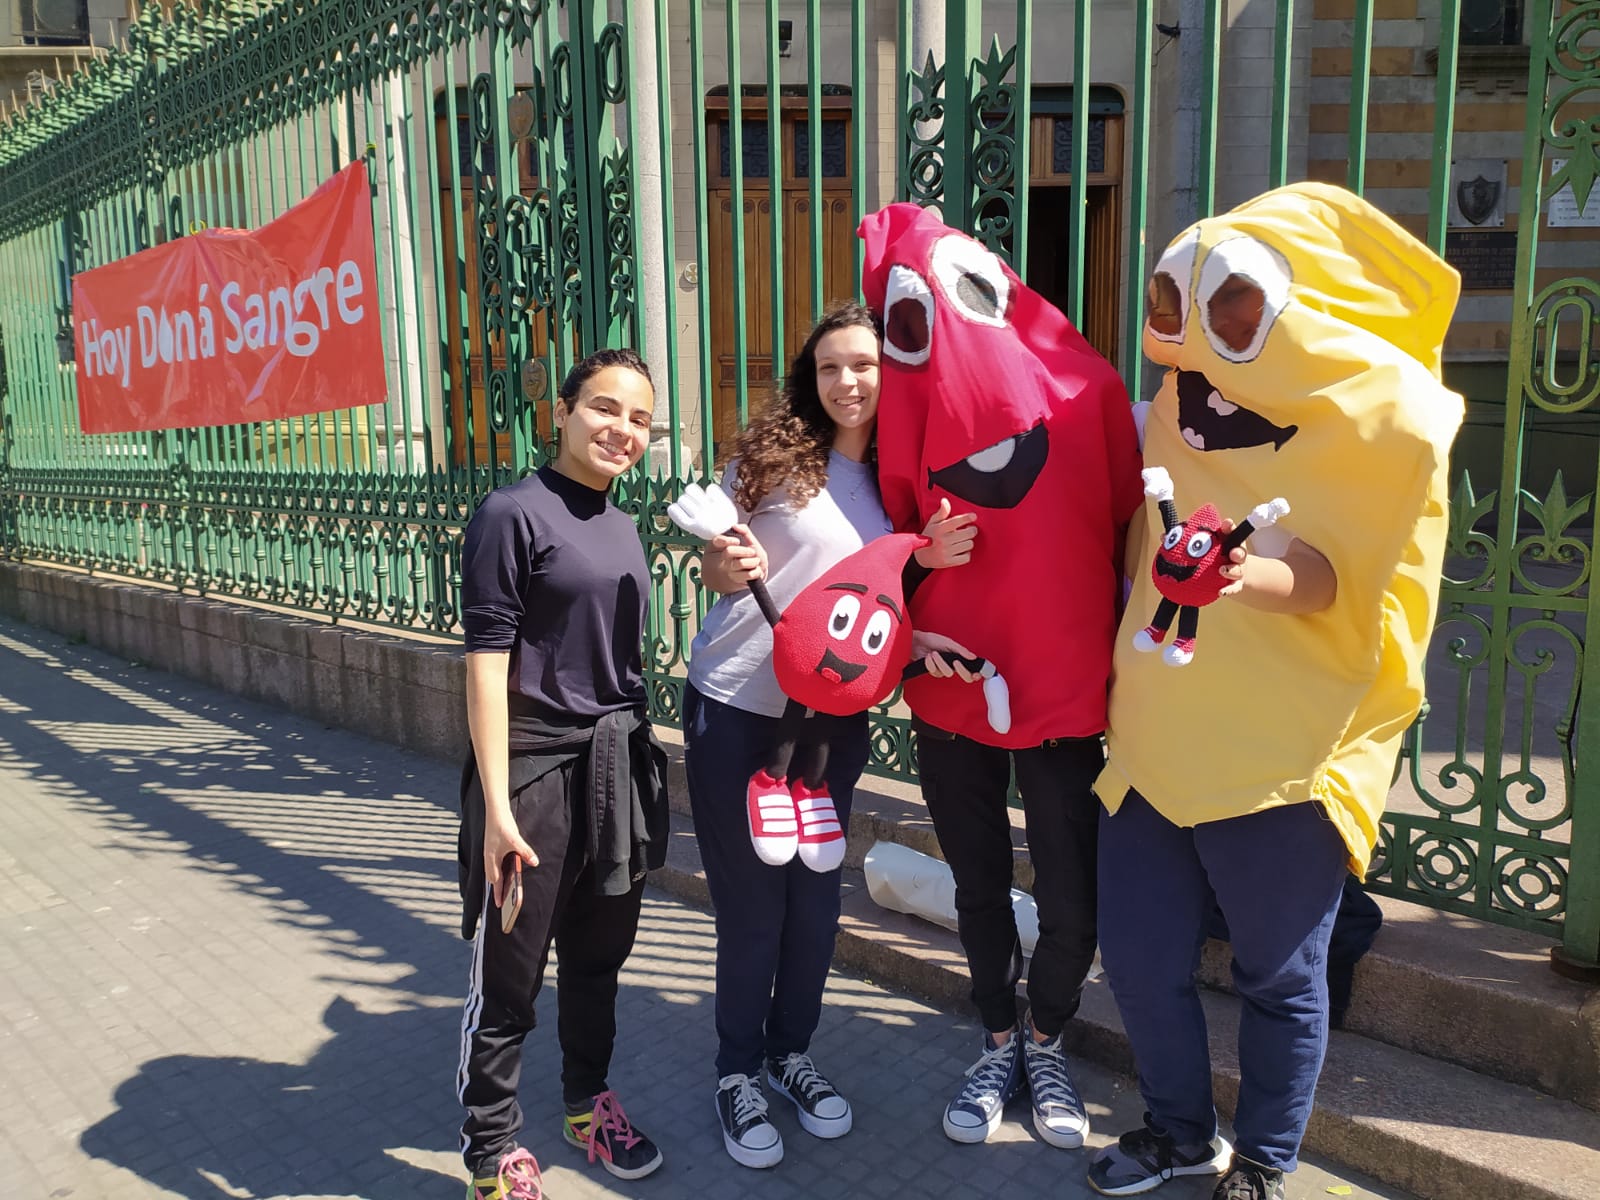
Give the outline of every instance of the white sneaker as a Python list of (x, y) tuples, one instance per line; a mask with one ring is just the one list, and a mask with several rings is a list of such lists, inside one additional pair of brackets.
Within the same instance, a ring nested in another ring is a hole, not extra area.
[(716, 1100), (716, 1106), (727, 1152), (736, 1162), (748, 1167), (760, 1169), (775, 1166), (783, 1158), (783, 1147), (780, 1133), (767, 1117), (768, 1105), (758, 1082), (743, 1074), (733, 1074), (720, 1078)]
[(1047, 1143), (1060, 1148), (1076, 1148), (1083, 1144), (1088, 1128), (1087, 1114), (1072, 1082), (1063, 1050), (1061, 1033), (1043, 1044), (1034, 1040), (1030, 1026), (1025, 1026), (1021, 1036), (1025, 1037), (1024, 1055), (1035, 1129)]
[(780, 1059), (774, 1057), (767, 1062), (768, 1082), (780, 1094), (795, 1103), (801, 1127), (818, 1138), (829, 1139), (843, 1136), (852, 1129), (853, 1115), (850, 1106), (825, 1077), (816, 1070), (809, 1056), (799, 1053), (792, 1053)]

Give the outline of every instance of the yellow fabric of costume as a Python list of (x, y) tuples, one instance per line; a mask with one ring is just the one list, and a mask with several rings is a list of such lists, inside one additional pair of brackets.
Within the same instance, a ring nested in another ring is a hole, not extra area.
[(1116, 646), (1108, 731), (1109, 761), (1095, 788), (1112, 813), (1133, 787), (1170, 821), (1186, 827), (1307, 800), (1321, 804), (1348, 846), (1352, 871), (1361, 876), (1371, 855), (1400, 743), (1422, 700), (1425, 651), (1436, 611), (1447, 529), (1447, 464), (1464, 405), (1439, 381), (1443, 339), (1459, 293), (1457, 272), (1366, 201), (1331, 185), (1300, 184), (1267, 193), (1220, 217), (1200, 221), (1172, 243), (1156, 268), (1144, 338), (1145, 354), (1170, 369), (1147, 415), (1143, 462), (1170, 471), (1180, 515), (1211, 502), (1223, 516), (1241, 522), (1255, 505), (1281, 495), (1293, 509), (1279, 526), (1253, 535), (1249, 552), (1270, 555), (1294, 536), (1326, 555), (1337, 576), (1337, 600), (1323, 613), (1290, 616), (1258, 612), (1226, 597), (1202, 609), (1194, 662), (1177, 670), (1131, 644), (1160, 602), (1148, 569), (1162, 522), (1151, 499), (1131, 532), (1127, 567), (1135, 582)]

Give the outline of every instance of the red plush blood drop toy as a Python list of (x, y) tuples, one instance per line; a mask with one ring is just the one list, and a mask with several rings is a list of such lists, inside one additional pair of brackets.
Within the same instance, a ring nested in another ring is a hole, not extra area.
[(1142, 471), (1146, 493), (1158, 501), (1165, 533), (1152, 562), (1152, 581), (1162, 597), (1152, 622), (1134, 635), (1133, 646), (1140, 651), (1154, 651), (1165, 639), (1175, 615), (1178, 620), (1178, 635), (1162, 656), (1170, 666), (1186, 666), (1194, 657), (1200, 609), (1216, 601), (1231, 581), (1220, 573), (1230, 561), (1231, 550), (1243, 544), (1254, 530), (1271, 525), (1290, 511), (1282, 497), (1260, 504), (1230, 532), (1224, 532), (1218, 510), (1208, 502), (1183, 521), (1178, 517), (1172, 480), (1164, 467), (1152, 467)]
[(893, 692), (910, 660), (912, 630), (904, 615), (902, 573), (909, 555), (929, 541), (919, 534), (882, 536), (840, 562), (801, 592), (784, 610), (773, 634), (775, 675), (784, 694), (809, 709), (836, 716), (854, 715), (882, 702)]

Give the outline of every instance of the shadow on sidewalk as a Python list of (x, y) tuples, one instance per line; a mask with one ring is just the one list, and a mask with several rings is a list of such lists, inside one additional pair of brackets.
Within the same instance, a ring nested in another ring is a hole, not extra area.
[(115, 1090), (116, 1111), (84, 1132), (79, 1143), (87, 1154), (120, 1165), (187, 1200), (309, 1193), (371, 1197), (454, 1194), (458, 1179), (396, 1157), (394, 1148), (436, 1148), (455, 1117), (440, 1079), (416, 1080), (411, 1055), (398, 1051), (434, 1042), (452, 1015), (427, 1006), (410, 1006), (386, 1013), (365, 1012), (339, 997), (322, 1014), (331, 1036), (306, 1063), (182, 1055), (152, 1059)]
[[(453, 770), (144, 669), (13, 622), (0, 619), (0, 762), (101, 827), (104, 846), (135, 856), (169, 856), (252, 897), (256, 915), (315, 939), (315, 975), (329, 1036), (304, 1063), (178, 1054), (149, 1060), (115, 1089), (116, 1110), (81, 1134), (81, 1149), (191, 1200), (277, 1194), (437, 1195), (449, 1176), (396, 1158), (452, 1153), (460, 1115), (452, 1095), (460, 1000), (469, 951), (459, 935)], [(241, 988), (276, 993), (222, 973), (195, 1000), (188, 1028), (208, 1038), (243, 1023), (228, 1007)], [(200, 924), (183, 934), (240, 951), (249, 931), (206, 922), (177, 898), (165, 922)]]

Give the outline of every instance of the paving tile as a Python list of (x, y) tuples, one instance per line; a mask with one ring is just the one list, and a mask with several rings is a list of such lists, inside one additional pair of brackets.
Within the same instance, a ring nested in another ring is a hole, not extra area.
[[(453, 1086), (468, 947), (458, 937), (453, 857), (456, 767), (271, 710), (0, 619), (0, 678), (30, 711), (0, 713), (0, 1188), (7, 1200), (418, 1199), (461, 1196)], [(708, 914), (649, 892), (637, 950), (622, 978), (613, 1084), (668, 1158), (655, 1178), (616, 1182), (562, 1143), (552, 994), (525, 1051), (526, 1141), (545, 1165), (550, 1197), (723, 1200), (984, 1195), (1086, 1199), (1085, 1152), (1060, 1152), (1036, 1140), (1021, 1107), (989, 1146), (956, 1146), (941, 1135), (939, 1113), (979, 1044), (976, 1024), (842, 973), (833, 975), (813, 1054), (854, 1103), (858, 1128), (835, 1142), (810, 1139), (781, 1101), (773, 1105), (787, 1153), (777, 1170), (755, 1173), (732, 1164), (723, 1151), (712, 1108), (714, 931)], [(1125, 1081), (1086, 1065), (1077, 1074), (1095, 1122), (1093, 1148), (1139, 1120), (1139, 1099)], [(1295, 1178), (1292, 1196), (1312, 1200), (1346, 1180), (1308, 1165)], [(1171, 1200), (1206, 1200), (1205, 1183), (1186, 1181), (1162, 1189)], [(1352, 1198), (1405, 1197), (1354, 1180)]]

